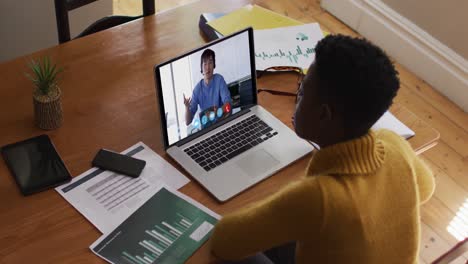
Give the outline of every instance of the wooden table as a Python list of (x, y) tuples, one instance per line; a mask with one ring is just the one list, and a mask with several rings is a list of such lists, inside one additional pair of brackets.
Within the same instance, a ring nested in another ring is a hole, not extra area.
[[(153, 74), (153, 65), (203, 44), (204, 40), (198, 30), (198, 16), (204, 12), (228, 12), (245, 5), (251, 1), (206, 0), (178, 8), (45, 50), (0, 65), (0, 79), (2, 83), (0, 90), (0, 146), (45, 133), (50, 136), (72, 175), (78, 175), (88, 169), (94, 154), (103, 147), (121, 151), (141, 140), (180, 169), (164, 152), (160, 133), (159, 118)], [(2, 158), (0, 162), (0, 263), (103, 263), (87, 247), (101, 235), (95, 228), (55, 191), (51, 190), (26, 197), (22, 197)], [(43, 131), (33, 126), (32, 84), (25, 76), (27, 60), (48, 55), (65, 68), (60, 85), (63, 92), (64, 125), (55, 131)], [(180, 190), (215, 211), (222, 214), (269, 195), (285, 184), (301, 176), (310, 156), (300, 160), (228, 202), (221, 205), (194, 180)], [(437, 141), (438, 133), (403, 107), (395, 106), (393, 113), (417, 133), (410, 141), (415, 150), (425, 150)], [(255, 3), (306, 22), (313, 22), (316, 12), (323, 12), (315, 1), (265, 1)], [(293, 97), (281, 97), (261, 92), (258, 102), (289, 125), (294, 103)], [(287, 74), (264, 76), (259, 81), (259, 87), (295, 91), (295, 77)], [(207, 263), (211, 258), (206, 244), (189, 259), (189, 263)]]

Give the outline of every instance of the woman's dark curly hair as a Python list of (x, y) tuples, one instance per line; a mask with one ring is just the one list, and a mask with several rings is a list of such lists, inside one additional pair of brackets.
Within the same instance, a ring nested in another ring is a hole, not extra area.
[(315, 68), (319, 83), (319, 96), (324, 99), (337, 104), (345, 120), (345, 128), (366, 132), (381, 116), (391, 105), (393, 99), (396, 95), (399, 88), (399, 78), (392, 62), (383, 50), (366, 40), (342, 35), (328, 35), (317, 43), (316, 48)]

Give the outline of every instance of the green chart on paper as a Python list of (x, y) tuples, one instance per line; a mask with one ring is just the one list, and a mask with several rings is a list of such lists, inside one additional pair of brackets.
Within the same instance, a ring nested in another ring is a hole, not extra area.
[(287, 50), (279, 49), (276, 51), (270, 52), (266, 52), (264, 51), (260, 53), (255, 54), (256, 58), (262, 59), (263, 60), (267, 60), (281, 58), (287, 58), (292, 63), (298, 64), (299, 58), (301, 57), (308, 58), (314, 54), (315, 50), (314, 48), (309, 47), (304, 50), (298, 45), (297, 45), (295, 50)]
[(194, 205), (186, 201), (164, 188), (162, 188), (148, 201), (103, 240), (98, 244), (92, 248), (95, 253), (113, 263), (138, 264), (144, 264), (161, 263), (165, 264), (184, 263), (193, 253), (198, 248), (208, 239), (209, 235), (217, 220)]

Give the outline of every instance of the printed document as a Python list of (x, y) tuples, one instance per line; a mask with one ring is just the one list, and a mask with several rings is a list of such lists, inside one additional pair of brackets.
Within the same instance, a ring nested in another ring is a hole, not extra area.
[(95, 226), (103, 233), (108, 233), (121, 223), (150, 198), (154, 195), (159, 188), (165, 184), (177, 190), (189, 182), (189, 179), (182, 174), (165, 160), (143, 143), (140, 142), (121, 153), (146, 161), (146, 165), (138, 179), (126, 176), (109, 171), (93, 168), (72, 179), (71, 183), (65, 184), (56, 188), (57, 191)]
[(302, 25), (260, 30), (255, 30), (254, 34), (256, 70), (264, 70), (269, 67), (276, 66), (289, 66), (298, 67), (307, 70), (315, 58), (315, 47), (318, 41), (321, 40), (324, 36), (318, 23), (311, 23)]
[(372, 127), (373, 130), (386, 129), (391, 130), (401, 136), (407, 139), (415, 135), (415, 132), (413, 131), (404, 124), (388, 111), (382, 115), (382, 116)]
[(158, 189), (152, 197), (121, 224), (111, 232), (102, 236), (89, 247), (97, 255), (111, 263), (147, 264), (154, 263), (184, 263), (209, 237), (220, 216), (196, 201), (185, 195), (166, 186)]

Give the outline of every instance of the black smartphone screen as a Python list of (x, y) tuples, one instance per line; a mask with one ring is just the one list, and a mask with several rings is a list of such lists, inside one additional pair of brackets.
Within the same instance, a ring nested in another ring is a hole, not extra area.
[(96, 155), (91, 164), (102, 169), (113, 171), (118, 173), (127, 175), (133, 177), (138, 177), (141, 173), (146, 164), (146, 161), (138, 159), (118, 153), (109, 150), (101, 149)]
[(50, 139), (47, 135), (42, 135), (2, 147), (1, 151), (8, 167), (15, 179), (17, 184), (24, 195), (28, 195), (37, 192), (53, 187), (71, 180), (71, 176), (65, 165), (56, 150)]

